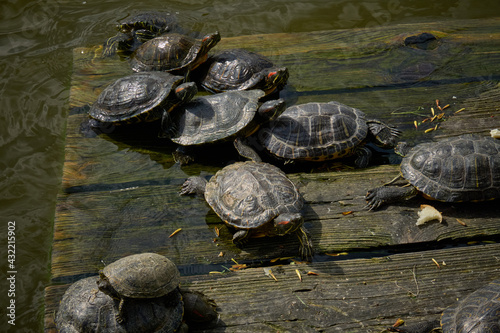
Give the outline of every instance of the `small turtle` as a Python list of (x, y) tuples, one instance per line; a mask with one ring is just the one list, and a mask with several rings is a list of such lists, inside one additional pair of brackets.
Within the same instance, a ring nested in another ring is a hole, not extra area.
[(210, 57), (200, 68), (201, 76), (201, 85), (207, 90), (214, 93), (222, 92), (232, 90), (241, 90), (260, 89), (264, 91), (268, 94), (280, 89), (286, 84), (289, 76), (287, 67), (277, 67), (268, 59), (258, 54), (241, 49), (230, 49)]
[[(198, 97), (170, 114), (165, 113), (162, 122), (162, 136), (170, 138), (174, 142), (182, 146), (195, 146), (233, 140), (238, 151), (241, 155), (254, 160), (260, 160), (259, 156), (248, 146), (244, 143), (244, 139), (257, 130), (260, 125), (279, 116), (285, 110), (285, 103), (282, 99), (267, 101), (259, 106), (259, 99), (266, 94), (261, 90), (256, 89), (247, 91), (231, 91), (223, 93)], [(176, 155), (182, 164), (188, 163), (190, 157), (184, 155), (181, 148)]]
[(112, 123), (116, 125), (123, 124), (128, 124), (141, 121), (148, 122), (157, 120), (162, 117), (163, 112), (168, 112), (180, 104), (188, 101), (193, 98), (197, 91), (196, 85), (192, 82), (183, 83), (185, 79), (181, 76), (175, 76), (168, 73), (156, 72), (149, 72), (145, 73), (136, 73), (119, 79), (105, 88), (90, 109), (89, 114), (92, 118), (102, 123)]
[(292, 106), (286, 109), (277, 119), (262, 126), (257, 134), (257, 138), (262, 146), (271, 154), (287, 161), (301, 160), (320, 161), (341, 158), (355, 154), (359, 155), (355, 163), (359, 167), (367, 167), (371, 153), (363, 144), (370, 140), (385, 147), (394, 147), (396, 139), (400, 131), (378, 120), (367, 120), (365, 114), (359, 110), (337, 102), (329, 102), (327, 103), (310, 103)]
[(175, 73), (184, 73), (195, 68), (207, 59), (207, 54), (221, 39), (219, 32), (206, 35), (200, 41), (186, 35), (175, 33), (169, 33), (152, 39), (144, 43), (135, 51), (131, 60), (131, 67), (135, 72), (150, 71), (165, 71)]
[(140, 45), (146, 41), (168, 32), (180, 30), (179, 29), (176, 16), (166, 12), (146, 12), (131, 17), (123, 21), (117, 26), (118, 34), (105, 41), (103, 48), (103, 56), (112, 56), (118, 51), (132, 52)]
[(184, 321), (188, 324), (189, 328), (193, 328), (197, 327), (206, 329), (215, 326), (219, 319), (219, 315), (216, 310), (217, 305), (216, 305), (215, 301), (209, 298), (201, 292), (181, 289), (184, 305)]
[(142, 254), (131, 255), (118, 260), (104, 267), (99, 274), (100, 278), (97, 282), (99, 290), (112, 297), (120, 300), (116, 318), (118, 322), (124, 322), (124, 304), (131, 299), (157, 298), (179, 292), (178, 288), (180, 280), (180, 274), (176, 266), (167, 257), (153, 253), (140, 253)]
[(140, 332), (168, 333), (181, 331), (183, 326), (183, 303), (180, 292), (170, 294), (164, 297), (145, 299), (137, 299), (128, 303), (123, 312), (128, 321), (118, 323), (116, 317), (118, 313), (115, 304), (115, 300), (110, 296), (100, 291), (97, 287), (96, 282), (99, 276), (92, 276), (73, 283), (65, 292), (60, 303), (55, 319), (56, 325), (60, 333), (76, 333), (89, 332), (112, 333)]
[(460, 332), (477, 333), (481, 333), (485, 332), (496, 333), (500, 333), (500, 280), (495, 280), (472, 293), (463, 299), (456, 305), (445, 310), (442, 315), (440, 323), (436, 322), (420, 323), (409, 325), (406, 327), (390, 328), (389, 331), (407, 333), (427, 333), (436, 328), (442, 326), (442, 333), (456, 333)]
[(404, 143), (400, 143), (395, 151), (404, 157), (400, 167), (401, 174), (386, 185), (391, 184), (403, 177), (410, 185), (405, 187), (394, 187), (384, 186), (369, 190), (366, 196), (367, 206), (371, 211), (385, 204), (411, 198), (419, 193), (423, 194), (425, 198), (448, 202), (473, 201), (481, 201), (500, 198), (500, 141), (492, 138), (469, 134), (445, 139), (437, 142), (422, 143), (411, 149)]
[(195, 194), (204, 195), (205, 199), (218, 216), (229, 226), (237, 229), (233, 236), (233, 242), (240, 247), (249, 237), (270, 236), (281, 236), (291, 233), (295, 233), (301, 242), (300, 251), (301, 257), (309, 261), (312, 257), (313, 249), (309, 234), (303, 226), (303, 218), (301, 211), (304, 201), (293, 183), (278, 167), (262, 162), (249, 161), (234, 163), (220, 170), (208, 182), (202, 177), (191, 177), (186, 180), (181, 189), (180, 195)]

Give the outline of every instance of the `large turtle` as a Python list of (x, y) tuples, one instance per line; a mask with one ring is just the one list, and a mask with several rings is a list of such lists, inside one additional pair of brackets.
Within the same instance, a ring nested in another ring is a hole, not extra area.
[(113, 298), (99, 290), (96, 284), (98, 276), (92, 276), (73, 283), (65, 292), (60, 303), (55, 319), (56, 325), (60, 333), (88, 333), (92, 332), (109, 333), (142, 332), (168, 333), (181, 331), (183, 318), (183, 302), (179, 292), (166, 296), (157, 298), (139, 299), (132, 301), (123, 309), (123, 314), (128, 319), (120, 324), (116, 319), (118, 312)]
[[(217, 143), (230, 140), (234, 140), (236, 148), (241, 155), (254, 160), (260, 160), (259, 156), (249, 147), (245, 144), (243, 139), (247, 137), (257, 130), (259, 126), (278, 117), (285, 110), (285, 103), (282, 99), (267, 101), (259, 106), (259, 99), (265, 95), (264, 91), (258, 89), (246, 91), (233, 91), (206, 96), (198, 97), (169, 114), (165, 113), (162, 122), (162, 135), (169, 138), (176, 143), (182, 146), (194, 146)], [(191, 158), (184, 154), (181, 149), (176, 153), (182, 164), (187, 163)]]
[(219, 32), (215, 32), (207, 35), (200, 40), (198, 40), (186, 35), (175, 33), (169, 33), (152, 39), (144, 43), (135, 51), (131, 60), (131, 67), (135, 72), (150, 71), (165, 71), (175, 73), (185, 73), (197, 67), (207, 59), (207, 54), (221, 39)]
[(413, 324), (406, 327), (391, 328), (389, 331), (407, 333), (428, 333), (441, 326), (443, 333), (457, 333), (461, 332), (474, 333), (500, 333), (500, 280), (494, 280), (494, 281), (470, 294), (455, 305), (445, 310), (442, 315), (440, 323), (435, 321), (430, 322)]
[(120, 300), (116, 317), (119, 322), (124, 322), (124, 305), (127, 300), (134, 299), (155, 298), (178, 293), (178, 288), (180, 280), (180, 274), (176, 266), (167, 258), (161, 255), (153, 253), (141, 253), (122, 258), (104, 267), (99, 273), (100, 279), (97, 281), (99, 290), (111, 296)]
[(201, 76), (200, 80), (201, 84), (205, 89), (214, 93), (222, 92), (232, 90), (241, 90), (260, 89), (264, 91), (268, 94), (280, 89), (286, 84), (289, 74), (286, 67), (277, 67), (268, 59), (261, 55), (241, 49), (230, 49), (212, 56), (200, 67)]
[(303, 205), (303, 200), (293, 182), (278, 167), (262, 162), (249, 161), (234, 163), (220, 170), (208, 182), (202, 177), (189, 177), (181, 188), (181, 195), (194, 194), (203, 195), (205, 199), (218, 216), (227, 224), (237, 230), (233, 236), (233, 242), (237, 245), (242, 245), (249, 237), (268, 236), (280, 236), (294, 232), (298, 237), (301, 244), (300, 253), (303, 259), (311, 259), (313, 251), (309, 234), (303, 226), (303, 218), (301, 212)]
[(385, 147), (393, 147), (400, 131), (378, 120), (372, 119), (366, 119), (366, 115), (362, 111), (337, 102), (329, 102), (327, 103), (311, 103), (296, 105), (289, 107), (277, 119), (262, 126), (257, 135), (260, 144), (271, 154), (287, 161), (300, 160), (321, 161), (345, 157), (355, 154), (359, 156), (355, 162), (358, 167), (367, 167), (371, 151), (362, 145), (371, 139), (376, 143)]
[(180, 30), (179, 29), (176, 16), (167, 12), (144, 12), (121, 21), (117, 26), (118, 34), (105, 41), (103, 48), (103, 56), (109, 56), (113, 55), (118, 51), (126, 51), (131, 52), (144, 42), (155, 37), (168, 32)]
[(117, 125), (127, 123), (127, 124), (142, 121), (148, 122), (157, 120), (162, 117), (163, 112), (169, 112), (175, 107), (190, 100), (197, 92), (196, 85), (192, 82), (183, 83), (184, 77), (161, 72), (147, 72), (143, 73), (135, 73), (117, 80), (105, 88), (91, 107), (88, 114), (94, 119), (103, 123), (112, 123)]
[(375, 209), (385, 204), (411, 198), (420, 192), (427, 198), (448, 202), (471, 201), (481, 201), (500, 198), (500, 140), (469, 134), (450, 138), (435, 142), (422, 143), (411, 149), (404, 143), (400, 143), (396, 149), (398, 153), (404, 156), (400, 166), (401, 174), (386, 186), (403, 177), (410, 185), (405, 187), (384, 186), (369, 190), (366, 196), (370, 210)]

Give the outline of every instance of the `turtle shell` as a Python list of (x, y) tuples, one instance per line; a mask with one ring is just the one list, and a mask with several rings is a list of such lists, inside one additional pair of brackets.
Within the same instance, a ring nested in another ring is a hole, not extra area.
[(425, 195), (436, 200), (451, 202), (466, 201), (482, 201), (500, 197), (500, 141), (496, 139), (474, 135), (463, 135), (458, 137), (448, 138), (437, 142), (422, 143), (411, 149), (402, 161), (401, 170), (402, 176)]
[(175, 33), (170, 33), (151, 39), (140, 46), (135, 52), (131, 60), (131, 67), (135, 72), (148, 71), (158, 71), (179, 72), (185, 70), (191, 70), (205, 60), (209, 50), (219, 42), (221, 36), (217, 33), (207, 36), (201, 41), (186, 35)]
[(176, 105), (178, 100), (175, 96), (169, 97), (170, 93), (180, 84), (185, 80), (182, 76), (175, 76), (168, 73), (156, 72), (149, 72), (147, 73), (136, 73), (119, 79), (105, 88), (101, 93), (89, 111), (89, 115), (93, 118), (102, 122), (121, 123), (131, 123), (139, 121), (154, 121), (161, 118), (163, 111), (168, 111)]
[(207, 184), (205, 190), (205, 199), (220, 218), (229, 225), (239, 229), (253, 229), (261, 227), (283, 213), (296, 213), (300, 211), (303, 205), (303, 200), (293, 182), (279, 168), (266, 163), (250, 161), (246, 162), (238, 162), (225, 167), (214, 175)]
[(496, 280), (477, 290), (459, 302), (457, 306), (446, 309), (443, 313), (441, 320), (442, 327), (444, 333), (471, 332), (500, 332), (500, 280)]
[(110, 264), (103, 268), (102, 272), (116, 292), (122, 296), (132, 298), (150, 298), (163, 296), (171, 292), (178, 287), (180, 280), (180, 274), (176, 266), (167, 257), (153, 253), (143, 253), (141, 254), (131, 255), (118, 260)]
[[(248, 83), (254, 78), (254, 75), (266, 69), (274, 70), (278, 70), (270, 60), (258, 54), (241, 49), (231, 49), (210, 57), (203, 65), (202, 73), (201, 85), (206, 89), (213, 92), (220, 92), (232, 90), (239, 90), (243, 87), (247, 90), (256, 88), (263, 89), (262, 87), (265, 76), (249, 85)], [(287, 75), (284, 82), (276, 82), (277, 85), (286, 83)]]
[(67, 289), (61, 300), (55, 319), (56, 325), (60, 333), (89, 332), (113, 333), (140, 332), (170, 333), (176, 331), (182, 323), (183, 317), (183, 302), (179, 291), (176, 295), (172, 293), (167, 297), (148, 299), (139, 299), (130, 301), (124, 309), (128, 320), (120, 324), (116, 320), (117, 309), (113, 298), (98, 290), (96, 283), (98, 276), (93, 276), (75, 282)]
[(352, 154), (355, 148), (365, 140), (368, 132), (368, 128), (364, 113), (359, 110), (337, 102), (329, 102), (327, 103), (310, 103), (292, 106), (286, 109), (277, 119), (262, 126), (258, 133), (258, 138), (261, 144), (271, 153), (281, 158), (287, 159), (310, 160), (326, 160), (344, 157)]
[(259, 104), (258, 100), (266, 94), (260, 90), (251, 90), (249, 91), (234, 91), (211, 95), (198, 97), (187, 103), (171, 114), (170, 127), (164, 129), (168, 137), (177, 144), (184, 145), (197, 145), (226, 140), (236, 135), (249, 126), (254, 118), (257, 112)]
[(145, 12), (133, 16), (120, 22), (118, 26), (117, 25), (118, 30), (124, 33), (129, 33), (134, 31), (143, 29), (159, 34), (167, 32), (171, 30), (176, 26), (177, 22), (176, 16), (170, 13), (166, 12)]

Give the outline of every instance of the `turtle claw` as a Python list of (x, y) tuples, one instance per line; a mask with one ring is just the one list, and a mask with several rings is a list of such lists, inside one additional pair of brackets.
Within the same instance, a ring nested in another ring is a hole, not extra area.
[(205, 187), (207, 182), (204, 178), (198, 177), (190, 177), (183, 183), (181, 189), (179, 193), (179, 195), (185, 195), (198, 194), (203, 195), (205, 190)]
[(380, 196), (380, 192), (384, 189), (379, 187), (368, 191), (364, 199), (368, 202), (367, 203), (363, 208), (363, 209), (367, 209), (370, 211), (378, 209), (379, 207), (385, 203), (385, 202)]

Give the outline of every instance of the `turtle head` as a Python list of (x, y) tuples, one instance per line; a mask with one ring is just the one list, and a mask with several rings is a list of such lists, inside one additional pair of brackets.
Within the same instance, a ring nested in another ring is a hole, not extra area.
[(276, 235), (280, 236), (294, 232), (303, 225), (303, 216), (299, 213), (285, 213), (281, 214), (274, 219), (274, 227)]
[(117, 291), (113, 288), (109, 280), (102, 270), (99, 273), (99, 278), (97, 281), (97, 285), (99, 290), (109, 296), (110, 296), (114, 298), (120, 298)]
[(289, 77), (289, 73), (287, 67), (283, 67), (279, 68), (270, 68), (265, 76), (264, 81), (264, 85), (262, 89), (268, 94), (272, 92), (276, 89), (281, 89), (286, 83)]
[(280, 99), (268, 101), (264, 103), (260, 106), (258, 110), (258, 115), (259, 113), (260, 117), (267, 121), (271, 121), (274, 120), (284, 112), (286, 108), (286, 104), (284, 100), (280, 98)]
[(200, 53), (201, 53), (205, 54), (216, 45), (218, 44), (218, 43), (221, 39), (220, 33), (217, 31), (214, 33), (205, 35), (201, 41), (201, 49)]
[(182, 84), (181, 84), (175, 88), (175, 94), (180, 102), (187, 102), (191, 100), (197, 93), (198, 91), (195, 83), (193, 82), (187, 82)]
[(399, 142), (394, 149), (395, 153), (400, 156), (405, 157), (408, 153), (410, 151), (411, 147), (407, 142), (402, 142), (404, 141), (400, 142)]

